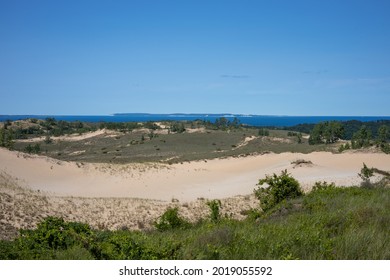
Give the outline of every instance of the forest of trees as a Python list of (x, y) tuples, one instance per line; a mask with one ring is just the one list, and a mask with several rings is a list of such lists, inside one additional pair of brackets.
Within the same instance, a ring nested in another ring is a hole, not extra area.
[[(318, 144), (331, 144), (341, 139), (351, 140), (351, 144), (347, 143), (342, 145), (339, 150), (340, 152), (349, 148), (355, 149), (366, 148), (375, 145), (380, 148), (384, 153), (390, 153), (390, 146), (389, 142), (390, 138), (390, 131), (389, 126), (386, 121), (370, 122), (365, 123), (353, 121), (343, 122), (331, 121), (333, 122), (321, 122), (314, 125), (310, 132), (309, 144), (313, 145)], [(303, 128), (305, 129), (310, 126), (300, 125), (299, 128)], [(346, 131), (348, 131), (348, 136), (346, 136)]]

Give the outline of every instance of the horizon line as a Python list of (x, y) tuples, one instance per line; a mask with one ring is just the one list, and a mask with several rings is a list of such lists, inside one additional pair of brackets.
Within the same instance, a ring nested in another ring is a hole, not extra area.
[(177, 113), (179, 112), (171, 113), (157, 113), (137, 112), (132, 113), (122, 113), (100, 114), (43, 114), (45, 113), (39, 114), (0, 114), (0, 117), (11, 116), (104, 116), (108, 117), (110, 116), (115, 117), (113, 116), (128, 115), (221, 115), (242, 116), (253, 116), (276, 117), (390, 117), (390, 115), (333, 115), (335, 114), (329, 115), (310, 115), (276, 114), (264, 114), (242, 113)]

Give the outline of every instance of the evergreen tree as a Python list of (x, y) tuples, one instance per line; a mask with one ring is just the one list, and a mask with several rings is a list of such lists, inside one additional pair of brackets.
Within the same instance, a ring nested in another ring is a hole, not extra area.
[(370, 144), (370, 142), (372, 134), (371, 130), (369, 129), (364, 125), (363, 125), (358, 132), (354, 133), (351, 141), (352, 143), (352, 148), (354, 149), (358, 149), (364, 147), (368, 147)]
[(390, 132), (389, 134), (389, 129), (386, 125), (382, 125), (378, 130), (378, 133), (376, 141), (379, 146), (386, 144), (389, 138)]

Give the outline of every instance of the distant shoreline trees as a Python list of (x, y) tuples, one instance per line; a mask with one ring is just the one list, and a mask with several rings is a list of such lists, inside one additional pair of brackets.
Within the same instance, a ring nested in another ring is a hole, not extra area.
[(309, 144), (313, 145), (316, 144), (323, 144), (321, 143), (329, 144), (334, 143), (343, 137), (344, 129), (341, 123), (336, 121), (331, 121), (329, 122), (321, 122), (315, 125), (313, 129), (310, 134), (309, 140)]

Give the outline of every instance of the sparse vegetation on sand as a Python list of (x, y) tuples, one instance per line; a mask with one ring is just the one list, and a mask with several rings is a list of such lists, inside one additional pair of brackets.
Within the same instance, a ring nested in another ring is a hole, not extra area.
[(106, 123), (96, 124), (76, 122), (72, 123), (50, 119), (42, 120), (31, 120), (8, 122), (6, 129), (2, 128), (3, 135), (8, 135), (7, 142), (3, 142), (4, 146), (23, 152), (39, 154), (66, 161), (114, 163), (153, 162), (176, 163), (188, 161), (228, 157), (233, 157), (273, 152), (277, 153), (286, 152), (295, 152), (308, 153), (314, 151), (336, 151), (337, 147), (330, 145), (309, 145), (307, 138), (297, 136), (286, 130), (249, 127), (242, 126), (236, 121), (230, 122), (223, 118), (213, 123), (203, 121), (181, 122), (114, 123)]
[[(9, 241), (0, 241), (0, 259), (7, 259), (390, 259), (390, 237), (388, 231), (390, 220), (390, 190), (388, 181), (369, 187), (353, 187), (339, 188), (325, 182), (317, 182), (311, 193), (291, 196), (287, 193), (273, 192), (268, 193), (281, 198), (275, 204), (264, 209), (255, 208), (244, 211), (248, 218), (240, 221), (227, 215), (219, 216), (220, 205), (224, 209), (224, 202), (208, 202), (211, 214), (206, 213), (196, 222), (191, 222), (181, 216), (179, 208), (171, 207), (156, 220), (156, 230), (138, 231), (122, 229), (114, 231), (97, 230), (84, 223), (74, 222), (66, 222), (62, 218), (48, 217), (38, 224), (37, 228), (29, 230), (22, 230), (16, 239)], [(271, 180), (296, 184), (293, 178), (283, 173), (263, 179), (272, 184)], [(278, 189), (278, 183), (273, 188)]]
[[(159, 162), (174, 163), (187, 161), (246, 155), (269, 152), (292, 152), (309, 153), (315, 151), (321, 151), (342, 152), (348, 149), (375, 148), (386, 153), (390, 151), (390, 131), (388, 121), (383, 121), (375, 123), (347, 122), (326, 122), (313, 125), (300, 125), (292, 127), (280, 128), (249, 127), (241, 125), (237, 120), (231, 121), (225, 118), (217, 119), (214, 123), (199, 120), (193, 121), (174, 122), (170, 121), (137, 123), (133, 122), (121, 123), (90, 123), (58, 121), (52, 118), (48, 118), (44, 120), (31, 119), (22, 121), (8, 121), (0, 125), (0, 146), (30, 153), (37, 153), (63, 160), (93, 162), (127, 163), (134, 162)], [(339, 139), (350, 139), (351, 143), (344, 141), (340, 143)]]

